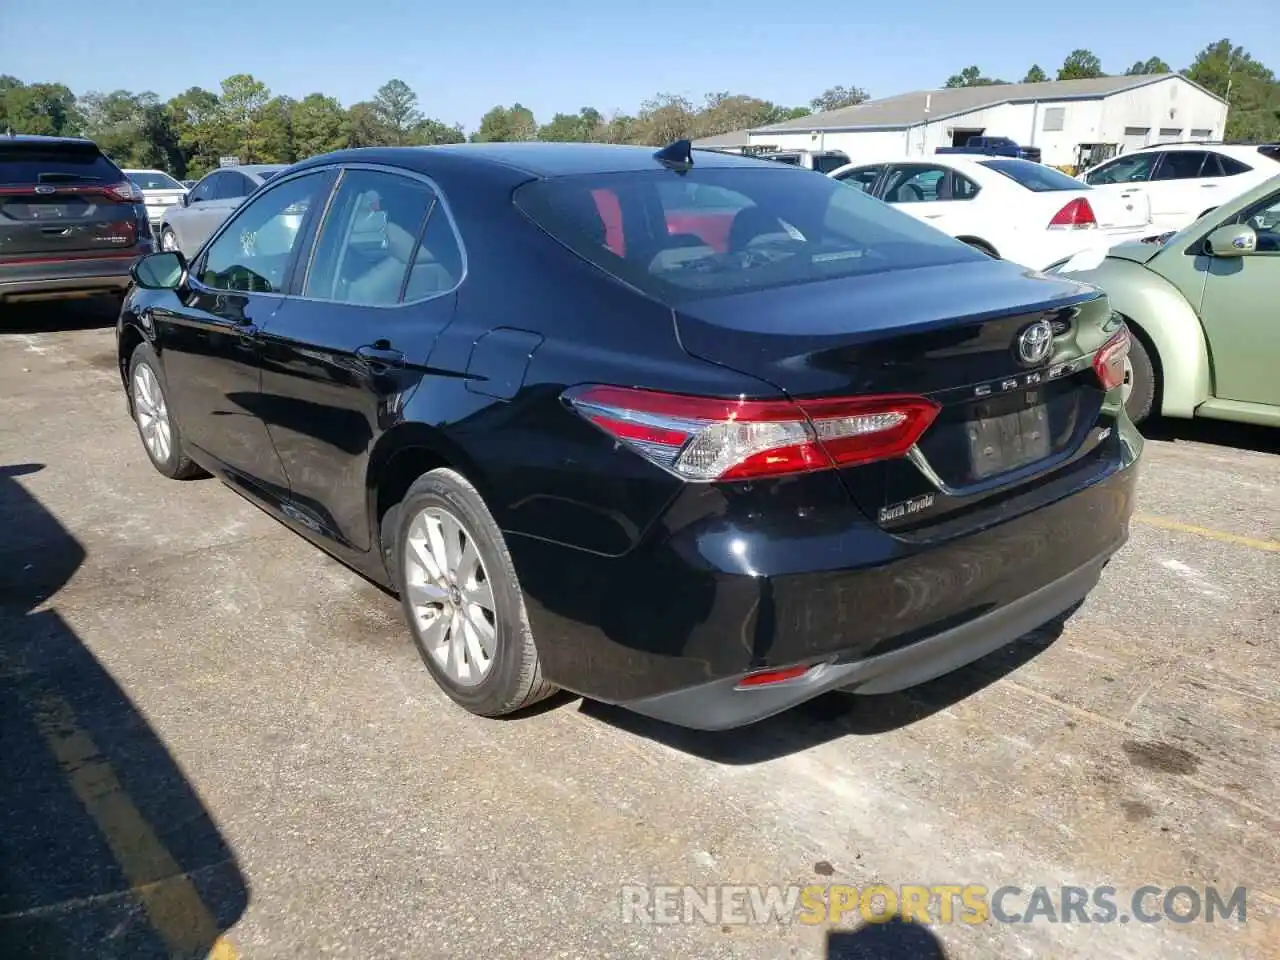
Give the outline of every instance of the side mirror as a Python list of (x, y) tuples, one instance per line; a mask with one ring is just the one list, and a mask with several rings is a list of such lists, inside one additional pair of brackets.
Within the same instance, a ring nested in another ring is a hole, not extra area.
[(187, 264), (182, 254), (176, 251), (163, 251), (150, 254), (137, 260), (131, 268), (131, 277), (140, 288), (152, 290), (176, 290), (184, 283), (187, 273)]
[(1227, 224), (1217, 228), (1209, 234), (1205, 241), (1205, 254), (1215, 257), (1240, 257), (1254, 253), (1257, 248), (1257, 234), (1248, 224)]
[(189, 192), (184, 194), (182, 200), (182, 206), (187, 207), (194, 203), (199, 202), (199, 198), (194, 196)]

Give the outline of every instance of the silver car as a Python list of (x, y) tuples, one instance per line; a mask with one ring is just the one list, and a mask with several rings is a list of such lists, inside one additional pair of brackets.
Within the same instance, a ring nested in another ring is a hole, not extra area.
[(220, 168), (208, 174), (187, 193), (180, 204), (169, 208), (164, 212), (160, 229), (160, 240), (163, 250), (179, 250), (189, 257), (193, 256), (208, 238), (249, 195), (274, 175), (288, 167), (282, 164), (262, 164)]
[(152, 232), (158, 235), (165, 211), (175, 205), (180, 204), (187, 191), (183, 185), (165, 172), (151, 169), (126, 169), (122, 172), (142, 192)]

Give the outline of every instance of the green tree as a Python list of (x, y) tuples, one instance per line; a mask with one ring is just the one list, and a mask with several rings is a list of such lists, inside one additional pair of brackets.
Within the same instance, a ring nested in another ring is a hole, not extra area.
[(1076, 49), (1067, 56), (1057, 75), (1057, 80), (1064, 80), (1096, 78), (1105, 76), (1099, 58), (1088, 49)]
[(1187, 78), (1228, 101), (1229, 107), (1226, 132), (1227, 139), (1264, 140), (1280, 139), (1280, 87), (1272, 71), (1227, 38), (1206, 46), (1197, 56), (1190, 67), (1183, 71)]
[(706, 137), (738, 130), (764, 126), (790, 118), (790, 111), (768, 101), (745, 95), (734, 95), (727, 92), (708, 94), (703, 108), (699, 112), (696, 127), (698, 136)]
[(547, 123), (539, 128), (537, 138), (542, 141), (559, 142), (592, 142), (600, 139), (604, 122), (602, 115), (594, 107), (583, 107), (576, 114), (558, 113)]
[(809, 102), (813, 112), (823, 112), (856, 105), (864, 102), (869, 99), (866, 91), (855, 86), (846, 87), (839, 85), (827, 89)]
[(264, 110), (271, 98), (269, 88), (249, 74), (235, 74), (221, 82), (222, 93), (219, 99), (220, 142), (244, 163), (262, 162), (270, 148), (273, 134), (269, 124), (264, 122)]
[(423, 115), (418, 108), (418, 96), (403, 80), (392, 79), (379, 88), (372, 102), (373, 107), (382, 128), (387, 132), (391, 144), (401, 145), (409, 142), (410, 133), (423, 119)]
[(292, 120), (297, 101), (285, 96), (277, 96), (268, 101), (263, 107), (256, 122), (256, 130), (259, 153), (257, 155), (261, 162), (292, 163), (299, 158), (295, 146)]
[(351, 106), (347, 112), (347, 126), (350, 146), (355, 147), (381, 146), (393, 143), (393, 134), (386, 127), (382, 120), (377, 105), (368, 101), (362, 101)]
[(294, 149), (299, 160), (345, 148), (349, 142), (346, 113), (336, 99), (317, 92), (308, 95), (293, 105), (291, 121)]
[(1046, 82), (1050, 79), (1043, 69), (1037, 64), (1033, 64), (1021, 82), (1026, 83), (1039, 83)]
[(537, 136), (538, 128), (533, 113), (518, 102), (509, 107), (495, 106), (482, 117), (477, 132), (472, 138), (474, 142), (499, 142), (535, 140)]
[(216, 166), (224, 147), (222, 141), (221, 107), (217, 94), (200, 87), (192, 87), (168, 101), (163, 108), (168, 127), (172, 130), (177, 157), (172, 168), (174, 172), (191, 177), (200, 177)]
[(663, 146), (679, 139), (693, 138), (697, 134), (698, 114), (691, 102), (680, 96), (669, 94), (660, 94), (643, 103), (630, 138), (632, 142), (654, 146)]
[(973, 65), (965, 68), (960, 72), (949, 77), (943, 87), (948, 88), (971, 87), (977, 86), (1000, 85), (1007, 83), (1007, 81), (986, 77), (977, 66)]
[(24, 84), (14, 78), (5, 76), (6, 87), (3, 91), (3, 118), (6, 129), (10, 128), (16, 133), (65, 136), (79, 134), (82, 129), (82, 118), (77, 108), (76, 99), (71, 90), (62, 84), (39, 83)]
[(1152, 57), (1144, 61), (1138, 61), (1125, 71), (1126, 76), (1168, 74), (1173, 72), (1171, 67), (1159, 57)]
[(466, 141), (466, 134), (460, 125), (450, 126), (438, 120), (430, 118), (424, 118), (417, 123), (409, 133), (409, 143), (416, 145), (425, 145), (462, 143)]

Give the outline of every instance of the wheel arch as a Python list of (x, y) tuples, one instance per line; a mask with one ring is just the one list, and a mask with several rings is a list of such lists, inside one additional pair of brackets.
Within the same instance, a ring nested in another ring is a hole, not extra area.
[(1211, 370), (1208, 346), (1197, 314), (1181, 292), (1164, 278), (1141, 266), (1108, 262), (1109, 269), (1096, 281), (1107, 293), (1113, 310), (1120, 314), (1148, 351), (1157, 377), (1155, 411), (1165, 416), (1192, 418), (1197, 407), (1210, 397)]
[(150, 341), (138, 323), (132, 320), (122, 322), (117, 338), (117, 365), (122, 384), (125, 388), (132, 414), (132, 399), (129, 389), (129, 364), (134, 352), (140, 344)]
[(403, 499), (404, 495), (416, 479), (432, 469), (448, 467), (463, 475), (477, 490), (485, 500), (489, 501), (487, 480), (471, 457), (440, 430), (425, 424), (408, 422), (395, 425), (379, 437), (370, 454), (366, 476), (367, 511), (370, 528), (370, 543), (382, 545), (386, 557), (381, 531), (383, 519), (387, 512)]

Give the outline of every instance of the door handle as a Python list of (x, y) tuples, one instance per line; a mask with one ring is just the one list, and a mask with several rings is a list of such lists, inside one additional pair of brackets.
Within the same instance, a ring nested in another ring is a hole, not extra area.
[(356, 357), (365, 364), (372, 367), (395, 367), (404, 366), (405, 356), (401, 351), (394, 349), (387, 340), (379, 340), (372, 344), (360, 346), (355, 351)]

